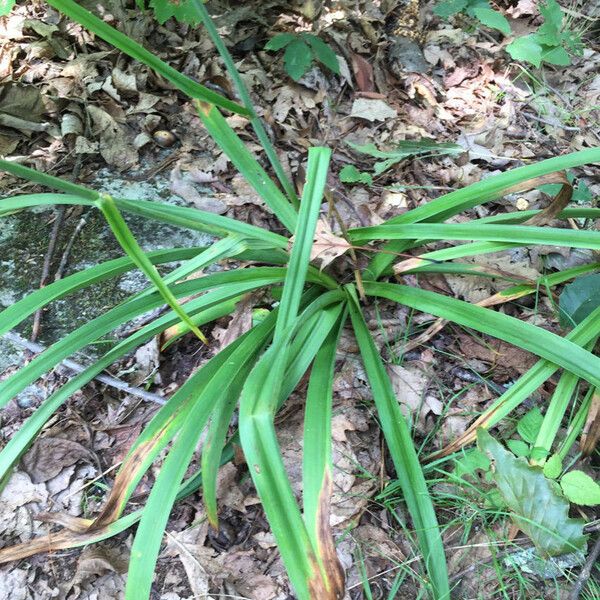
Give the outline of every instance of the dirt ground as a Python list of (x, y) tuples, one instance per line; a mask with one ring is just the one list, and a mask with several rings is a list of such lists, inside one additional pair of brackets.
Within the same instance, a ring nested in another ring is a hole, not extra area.
[[(570, 66), (534, 72), (512, 61), (503, 49), (508, 40), (495, 31), (472, 27), (465, 19), (444, 21), (434, 15), (431, 2), (421, 4), (422, 45), (419, 55), (391, 53), (394, 3), (359, 0), (329, 1), (317, 15), (309, 14), (309, 3), (268, 1), (243, 3), (209, 2), (208, 6), (293, 181), (302, 181), (307, 147), (324, 144), (334, 149), (329, 191), (347, 227), (374, 225), (436, 196), (521, 164), (600, 144), (600, 48), (597, 31), (587, 32), (585, 53)], [(132, 186), (148, 185), (157, 200), (168, 199), (279, 231), (279, 225), (204, 130), (191, 105), (152, 71), (107, 46), (39, 0), (19, 4), (10, 16), (0, 19), (0, 155), (19, 157), (23, 164), (97, 188), (99, 172)], [(395, 477), (372, 409), (371, 396), (353, 337), (342, 336), (334, 392), (334, 492), (332, 514), (341, 562), (347, 570), (347, 598), (387, 598), (394, 588), (397, 598), (420, 598), (415, 551), (405, 532), (406, 509), (385, 486)], [(49, 422), (38, 441), (23, 458), (0, 498), (0, 546), (6, 546), (46, 534), (56, 526), (35, 517), (48, 512), (87, 518), (98, 512), (128, 447), (158, 408), (154, 403), (95, 382), (71, 397)], [(449, 325), (422, 345), (405, 346), (431, 323), (431, 317), (382, 303), (371, 307), (369, 325), (380, 345), (400, 401), (412, 420), (415, 439), (425, 453), (438, 449), (464, 431), (470, 421), (534, 363), (535, 356)], [(268, 600), (293, 598), (269, 528), (242, 460), (235, 460), (220, 470), (220, 531), (209, 528), (198, 492), (177, 504), (169, 521), (153, 590), (153, 599), (232, 598)], [(83, 549), (47, 553), (0, 566), (0, 600), (82, 599), (105, 600), (122, 599), (132, 530)], [(498, 582), (502, 555), (493, 550), (512, 535), (509, 522), (482, 518), (473, 504), (440, 507), (440, 521), (453, 523), (444, 530), (451, 578), (457, 598), (567, 598), (572, 581), (567, 578), (539, 579), (523, 570)], [(117, 257), (120, 250), (93, 242), (105, 233), (84, 210), (35, 211), (36, 234), (25, 244), (31, 221), (0, 232), (1, 264), (27, 276), (0, 278), (0, 304), (8, 305), (40, 284), (47, 258), (47, 278), (76, 272), (85, 243)], [(163, 25), (125, 0), (106, 0), (101, 16), (195, 80), (235, 97), (218, 56), (203, 30), (170, 20)], [(208, 330), (209, 347), (189, 337), (162, 352), (153, 340), (110, 371), (134, 387), (168, 396), (231, 335), (236, 323), (225, 317)], [(339, 56), (340, 76), (316, 64), (296, 83), (284, 72), (281, 53), (265, 52), (264, 45), (277, 31), (317, 31)], [(420, 137), (461, 146), (454, 154), (403, 159), (374, 177), (372, 186), (341, 183), (339, 173), (345, 165), (372, 171), (374, 158), (354, 151), (350, 144), (374, 143), (379, 149)], [(560, 269), (591, 261), (587, 250), (558, 253), (555, 248), (538, 247), (479, 259), (488, 266), (534, 279), (546, 268)], [(5, 443), (46, 396), (67, 380), (67, 370), (46, 375), (5, 409), (0, 418), (0, 445)], [(301, 482), (302, 404), (304, 381), (277, 420), (281, 446), (297, 492)], [(50, 344), (65, 330), (121, 299), (112, 288), (102, 300), (77, 297), (74, 312), (42, 312), (36, 338)], [(438, 275), (420, 279), (420, 286), (475, 303), (494, 293), (504, 285), (495, 280)], [(537, 189), (476, 208), (478, 218), (499, 212), (546, 206), (548, 198)], [(503, 310), (529, 322), (559, 331), (546, 297), (537, 304), (506, 305)], [(517, 32), (535, 29), (535, 3), (529, 0), (498, 3)], [(591, 206), (600, 193), (599, 168), (585, 167), (576, 171), (582, 204)], [(3, 379), (31, 356), (4, 345)], [(246, 119), (233, 115), (227, 120), (254, 151), (260, 151)], [(572, 5), (574, 27), (586, 28), (597, 7), (590, 3)], [(36, 187), (2, 175), (0, 196), (32, 192)], [(143, 505), (156, 472), (150, 469), (133, 498), (132, 510)], [(522, 411), (546, 400), (553, 389), (548, 383)], [(442, 480), (431, 488), (442, 497), (449, 491)], [(135, 285), (119, 280), (120, 291), (137, 291)], [(20, 334), (31, 338), (31, 323)]]

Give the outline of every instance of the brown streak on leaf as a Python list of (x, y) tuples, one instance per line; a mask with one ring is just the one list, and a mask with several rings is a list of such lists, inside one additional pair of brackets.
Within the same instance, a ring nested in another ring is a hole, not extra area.
[(87, 544), (96, 541), (103, 532), (99, 530), (77, 533), (69, 531), (62, 531), (58, 533), (53, 533), (19, 544), (6, 548), (0, 549), (0, 564), (24, 559), (35, 554), (53, 552)]
[(118, 519), (123, 509), (123, 501), (130, 483), (135, 478), (138, 469), (146, 458), (153, 450), (166, 430), (175, 418), (175, 413), (166, 422), (150, 441), (144, 443), (139, 445), (132, 454), (125, 459), (117, 475), (112, 489), (108, 499), (102, 510), (90, 527), (90, 531), (96, 531)]
[(543, 210), (526, 221), (525, 220), (524, 225), (535, 226), (540, 226), (548, 224), (552, 220), (568, 205), (571, 200), (573, 193), (573, 187), (567, 179), (565, 171), (563, 172), (554, 174), (560, 176), (562, 186), (559, 192), (549, 205)]
[(316, 590), (311, 597), (327, 600), (339, 600), (344, 597), (345, 587), (345, 575), (337, 554), (330, 524), (330, 512), (332, 488), (332, 482), (330, 470), (326, 469), (323, 479), (323, 484), (320, 491), (316, 519), (317, 552), (323, 566), (325, 589)]
[(198, 112), (201, 112), (204, 116), (208, 117), (211, 111), (214, 107), (214, 105), (205, 102), (198, 99), (193, 99), (192, 101), (194, 106)]

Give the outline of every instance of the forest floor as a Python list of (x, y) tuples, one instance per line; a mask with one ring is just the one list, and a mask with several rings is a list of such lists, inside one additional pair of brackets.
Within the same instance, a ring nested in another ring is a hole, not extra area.
[[(504, 49), (508, 39), (459, 19), (444, 21), (433, 15), (431, 2), (420, 6), (424, 39), (419, 68), (407, 67), (415, 57), (389, 56), (391, 20), (375, 0), (344, 0), (328, 3), (318, 16), (304, 15), (285, 1), (208, 4), (292, 180), (301, 184), (308, 147), (325, 144), (334, 150), (328, 193), (347, 227), (374, 225), (439, 195), (515, 166), (600, 144), (600, 44), (588, 35), (584, 54), (567, 67), (534, 70), (512, 61)], [(191, 105), (164, 81), (37, 0), (18, 5), (10, 16), (0, 20), (0, 156), (17, 157), (23, 164), (91, 187), (118, 190), (120, 196), (162, 200), (193, 206), (279, 231), (279, 225), (202, 127)], [(405, 508), (389, 482), (394, 478), (371, 407), (371, 396), (353, 337), (343, 335), (334, 387), (334, 491), (332, 514), (341, 562), (347, 570), (348, 599), (422, 598), (414, 546), (405, 532)], [(46, 534), (53, 525), (35, 518), (41, 512), (62, 512), (85, 518), (98, 512), (128, 447), (157, 409), (157, 405), (96, 382), (72, 396), (47, 425), (41, 438), (23, 458), (0, 498), (0, 547)], [(417, 344), (410, 342), (431, 324), (431, 316), (383, 305), (372, 306), (369, 324), (383, 352), (400, 401), (411, 418), (416, 444), (424, 454), (439, 449), (465, 430), (473, 418), (535, 362), (534, 355), (451, 325)], [(220, 530), (209, 528), (198, 493), (179, 503), (170, 517), (153, 592), (155, 599), (236, 598), (267, 600), (293, 598), (273, 539), (242, 460), (223, 466), (219, 478)], [(567, 598), (578, 572), (565, 570), (544, 579), (522, 556), (531, 547), (501, 514), (480, 504), (432, 468), (428, 473), (443, 532), (456, 598)], [(95, 215), (85, 210), (48, 210), (17, 217), (0, 231), (0, 304), (8, 305), (48, 280), (121, 253)], [(122, 597), (132, 535), (130, 531), (84, 549), (48, 553), (0, 566), (0, 600), (82, 599), (111, 600)], [(235, 96), (212, 44), (202, 30), (170, 20), (163, 25), (125, 0), (106, 0), (102, 16), (182, 72), (231, 96)], [(216, 351), (239, 334), (249, 311), (207, 329), (208, 347), (189, 337), (163, 351), (153, 340), (110, 371), (131, 385), (167, 396)], [(316, 64), (296, 83), (283, 70), (282, 52), (265, 52), (264, 45), (276, 32), (313, 30), (332, 46), (341, 63), (340, 76)], [(42, 313), (36, 338), (46, 344), (141, 287), (130, 279), (122, 278), (91, 299), (85, 293)], [(541, 247), (478, 258), (480, 264), (533, 279), (549, 268), (557, 270), (591, 261), (592, 252)], [(66, 380), (66, 370), (45, 376), (4, 410), (0, 423), (0, 445), (6, 442), (43, 399)], [(506, 285), (499, 281), (438, 274), (420, 278), (420, 285), (473, 303), (485, 299)], [(302, 388), (277, 420), (283, 452), (295, 486), (300, 486)], [(371, 143), (383, 151), (400, 141), (426, 139), (458, 149), (400, 158), (383, 170), (376, 158), (352, 147)], [(538, 189), (502, 198), (474, 209), (476, 217), (546, 206), (549, 198)], [(552, 303), (545, 297), (502, 307), (505, 312), (555, 331), (559, 329)], [(599, 168), (587, 167), (576, 170), (576, 202), (594, 207), (600, 194)], [(203, 239), (138, 226), (137, 232), (146, 249), (207, 242)], [(515, 30), (525, 33), (537, 25), (535, 1), (501, 3)], [(5, 378), (31, 356), (5, 344), (0, 363)], [(548, 383), (503, 429), (508, 438), (519, 416), (548, 400), (553, 386)], [(260, 152), (246, 119), (234, 115), (227, 120), (255, 152)], [(0, 196), (32, 192), (36, 187), (3, 175)], [(594, 5), (572, 6), (572, 28), (587, 28)], [(348, 164), (371, 176), (352, 184), (340, 182), (339, 173)], [(141, 507), (153, 483), (152, 470), (142, 481), (131, 503)]]

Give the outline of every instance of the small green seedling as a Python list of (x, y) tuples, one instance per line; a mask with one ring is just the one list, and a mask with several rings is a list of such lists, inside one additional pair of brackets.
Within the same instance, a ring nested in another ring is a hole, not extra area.
[(310, 68), (314, 61), (320, 62), (334, 73), (339, 75), (340, 69), (338, 59), (331, 47), (315, 35), (303, 32), (299, 34), (287, 33), (282, 33), (275, 36), (265, 45), (265, 50), (277, 51), (285, 48), (284, 59), (284, 68), (286, 72), (294, 81), (298, 81)]

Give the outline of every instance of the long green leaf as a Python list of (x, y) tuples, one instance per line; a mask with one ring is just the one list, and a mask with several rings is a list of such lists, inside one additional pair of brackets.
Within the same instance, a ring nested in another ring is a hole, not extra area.
[(213, 138), (239, 171), (290, 233), (294, 231), (296, 227), (297, 214), (293, 206), (271, 179), (246, 147), (228, 123), (216, 106), (200, 102), (195, 103), (198, 114), (204, 125)]
[[(55, 300), (74, 292), (110, 278), (116, 277), (134, 268), (136, 264), (128, 257), (123, 257), (102, 263), (73, 274), (54, 282), (27, 295), (19, 301), (0, 312), (0, 336), (20, 323), (40, 308)], [(189, 259), (204, 253), (204, 248), (180, 248), (154, 251), (147, 254), (148, 259), (154, 264), (160, 264)]]
[[(18, 393), (49, 369), (54, 368), (60, 361), (124, 323), (152, 309), (162, 305), (163, 301), (158, 292), (123, 303), (87, 323), (57, 342), (12, 376), (0, 383), (0, 407), (4, 405)], [(216, 289), (209, 298), (195, 300), (191, 302), (206, 302), (211, 301), (217, 303), (257, 288), (273, 284), (282, 281), (285, 276), (286, 269), (261, 267), (234, 271), (213, 273), (204, 277), (187, 281), (173, 286), (172, 291), (176, 297), (184, 297), (213, 288), (226, 287), (222, 290)], [(192, 311), (193, 304), (188, 302), (188, 310)], [(179, 320), (174, 318), (173, 324)], [(225, 284), (240, 284), (231, 286)]]
[(112, 197), (106, 194), (101, 194), (97, 204), (104, 215), (115, 237), (123, 249), (156, 288), (165, 301), (199, 339), (207, 343), (206, 337), (193, 323), (157, 270), (140, 246), (120, 213)]
[[(510, 388), (490, 405), (469, 427), (466, 431), (443, 450), (427, 457), (428, 461), (442, 455), (446, 455), (473, 441), (479, 427), (491, 428), (498, 423), (523, 402), (538, 388), (559, 369), (558, 365), (547, 360), (540, 360), (517, 380)], [(600, 306), (567, 335), (565, 339), (578, 346), (586, 346), (595, 336), (600, 335)]]
[(360, 309), (355, 290), (348, 286), (350, 315), (365, 369), (373, 395), (383, 433), (396, 469), (397, 476), (411, 517), (433, 590), (435, 599), (450, 598), (450, 593), (444, 549), (433, 505), (408, 426), (395, 396), (392, 385)]
[(294, 242), (281, 300), (279, 314), (275, 332), (274, 340), (278, 341), (283, 332), (287, 330), (296, 317), (307, 271), (317, 222), (326, 182), (331, 151), (326, 148), (310, 148), (309, 152), (305, 187), (303, 191), (297, 230), (295, 231)]
[[(550, 173), (600, 161), (600, 148), (593, 148), (558, 157), (549, 159), (502, 173), (473, 184), (463, 189), (451, 192), (422, 205), (388, 221), (387, 224), (398, 224), (415, 223), (423, 221), (443, 221), (463, 211), (493, 199), (500, 197), (505, 191), (534, 178)], [(394, 255), (381, 253), (376, 255), (372, 260), (365, 275), (365, 279), (375, 279), (381, 275), (394, 260)], [(401, 253), (408, 247), (406, 243), (399, 241), (394, 241), (383, 246), (386, 251), (394, 253)]]
[(48, 0), (49, 4), (121, 51), (148, 66), (171, 83), (178, 89), (190, 97), (214, 104), (232, 112), (244, 115), (249, 115), (249, 111), (245, 108), (189, 78), (172, 67), (147, 50), (128, 36), (120, 32), (72, 0)]
[(298, 200), (292, 183), (289, 179), (266, 132), (261, 120), (256, 114), (249, 94), (245, 84), (236, 67), (227, 47), (218, 32), (202, 0), (192, 0), (191, 6), (193, 6), (221, 57), (243, 103), (250, 113), (250, 122), (265, 153), (282, 187), (294, 206), (298, 207)]
[(309, 536), (322, 569), (339, 578), (338, 588), (343, 589), (344, 576), (337, 557), (330, 526), (330, 508), (333, 485), (333, 468), (331, 444), (331, 428), (334, 372), (337, 346), (346, 318), (346, 310), (336, 326), (332, 329), (317, 354), (312, 367), (307, 394), (304, 423), (302, 480), (303, 498), (303, 516)]
[(481, 225), (477, 223), (455, 224), (419, 224), (385, 225), (353, 229), (348, 232), (349, 238), (354, 242), (363, 242), (376, 239), (396, 239), (405, 240), (416, 239), (439, 240), (470, 240), (515, 243), (523, 245), (538, 244), (595, 249), (600, 249), (600, 232), (593, 231), (512, 225)]
[(459, 300), (428, 291), (395, 284), (367, 282), (365, 286), (365, 294), (372, 296), (383, 297), (418, 310), (437, 316), (492, 336), (527, 350), (560, 366), (582, 377), (594, 385), (600, 385), (600, 359), (568, 340), (543, 329), (504, 314)]

